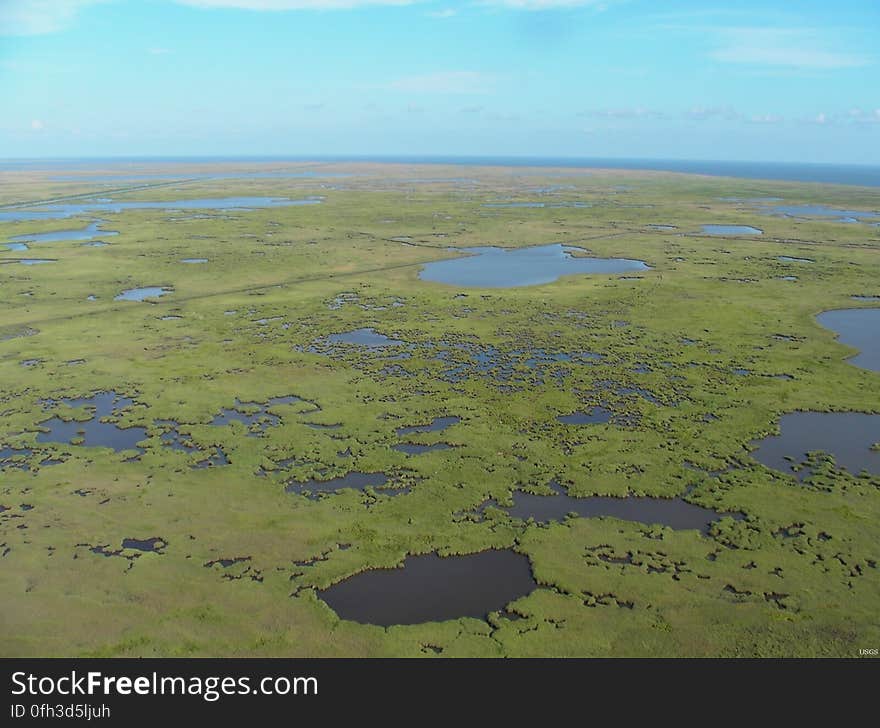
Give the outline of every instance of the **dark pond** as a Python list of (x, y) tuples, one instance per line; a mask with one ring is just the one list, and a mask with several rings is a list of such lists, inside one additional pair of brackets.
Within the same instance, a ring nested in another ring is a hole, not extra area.
[(648, 224), (646, 227), (653, 230), (662, 231), (672, 231), (677, 229), (677, 226), (664, 224)]
[(560, 423), (570, 425), (600, 424), (609, 422), (614, 414), (608, 409), (600, 406), (596, 406), (591, 408), (588, 412), (582, 411), (575, 412), (567, 415), (560, 415), (556, 418)]
[(410, 624), (458, 619), (464, 617), (483, 619), (490, 613), (501, 610), (511, 602), (530, 593), (537, 588), (528, 558), (510, 550), (492, 550), (468, 555), (443, 557), (433, 554), (406, 557), (402, 567), (393, 569), (379, 569), (361, 572), (317, 593), (341, 619), (383, 626)]
[(148, 552), (158, 552), (165, 548), (167, 542), (163, 539), (159, 537), (154, 537), (147, 539), (142, 539), (126, 538), (122, 540), (121, 548), (126, 549), (133, 549)]
[(499, 506), (492, 501), (488, 502), (508, 512), (510, 516), (524, 520), (531, 518), (538, 522), (562, 521), (570, 512), (582, 517), (598, 517), (605, 516), (648, 524), (660, 524), (676, 530), (693, 529), (706, 533), (713, 522), (729, 515), (738, 520), (744, 517), (739, 513), (720, 512), (690, 503), (680, 498), (665, 498), (642, 496), (616, 497), (595, 496), (580, 498), (569, 496), (564, 488), (556, 482), (550, 482), (549, 487), (556, 492), (549, 496), (536, 495), (517, 490), (513, 492), (513, 507)]
[(126, 289), (113, 298), (114, 300), (121, 301), (143, 301), (149, 298), (157, 298), (173, 291), (173, 289), (162, 287), (141, 287), (143, 288)]
[(836, 466), (856, 475), (865, 470), (875, 475), (880, 475), (880, 451), (871, 449), (880, 439), (880, 415), (854, 412), (837, 413), (817, 412), (797, 412), (783, 415), (779, 421), (780, 434), (768, 436), (750, 444), (757, 447), (751, 456), (766, 466), (781, 472), (794, 475), (801, 481), (813, 473), (807, 462), (807, 454), (811, 452), (824, 452), (834, 457)]
[(759, 235), (764, 234), (762, 230), (751, 226), (739, 225), (706, 224), (702, 226), (703, 232), (712, 235)]
[(861, 308), (859, 309), (845, 309), (826, 311), (820, 314), (816, 318), (819, 324), (837, 333), (839, 342), (858, 349), (861, 352), (847, 360), (855, 366), (873, 371), (880, 371), (880, 308)]
[(133, 404), (132, 400), (110, 391), (99, 393), (89, 398), (77, 398), (60, 400), (65, 404), (73, 408), (85, 407), (92, 413), (91, 419), (84, 421), (65, 421), (56, 416), (40, 423), (39, 425), (49, 431), (37, 433), (36, 441), (69, 444), (75, 439), (82, 438), (82, 447), (107, 447), (116, 451), (135, 450), (143, 452), (142, 448), (137, 447), (137, 443), (146, 439), (146, 429), (142, 427), (120, 427), (112, 421), (104, 421), (118, 416), (122, 411)]
[(575, 257), (571, 253), (583, 249), (559, 244), (515, 249), (506, 249), (495, 247), (477, 247), (460, 249), (470, 255), (465, 257), (427, 263), (419, 274), (420, 279), (452, 285), (483, 287), (512, 287), (537, 285), (556, 281), (560, 276), (574, 274), (610, 274), (650, 269), (644, 261), (618, 258)]
[(338, 334), (333, 334), (327, 337), (327, 341), (331, 343), (342, 344), (347, 344), (375, 348), (389, 346), (398, 346), (404, 344), (403, 341), (392, 339), (384, 335), (377, 332), (372, 328), (361, 328), (354, 330)]
[[(388, 482), (387, 476), (383, 473), (366, 473), (352, 471), (341, 477), (323, 481), (313, 479), (305, 482), (290, 481), (286, 486), (286, 492), (305, 495), (311, 499), (318, 499), (321, 493), (334, 492), (344, 489), (351, 489), (363, 491), (367, 488), (380, 488)], [(395, 495), (402, 494), (405, 489), (398, 489), (389, 490), (388, 494)]]
[(451, 426), (460, 422), (460, 418), (456, 416), (441, 416), (433, 419), (431, 423), (424, 425), (404, 426), (396, 429), (396, 434), (399, 436), (415, 433), (435, 432), (444, 430)]

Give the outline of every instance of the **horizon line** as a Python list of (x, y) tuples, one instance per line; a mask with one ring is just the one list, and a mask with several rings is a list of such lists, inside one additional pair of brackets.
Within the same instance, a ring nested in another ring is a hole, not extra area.
[[(658, 162), (741, 164), (768, 165), (841, 166), (880, 168), (880, 162), (844, 162), (738, 159), (683, 157), (571, 156), (547, 155), (497, 154), (391, 153), (317, 154), (262, 154), (234, 153), (230, 154), (141, 154), (16, 156), (0, 157), (0, 162), (98, 161), (129, 160), (269, 160), (307, 162), (312, 161), (356, 162), (361, 161), (411, 160), (431, 164), (439, 163), (433, 160), (472, 160), (557, 162)], [(551, 166), (543, 164), (535, 166)]]

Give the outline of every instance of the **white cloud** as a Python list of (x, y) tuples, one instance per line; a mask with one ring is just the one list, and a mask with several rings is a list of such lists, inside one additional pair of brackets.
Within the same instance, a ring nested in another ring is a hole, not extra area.
[(152, 48), (148, 48), (148, 52), (153, 55), (164, 55), (169, 54), (172, 52), (166, 48), (157, 47)]
[(174, 0), (180, 4), (203, 8), (225, 8), (261, 11), (314, 10), (350, 9), (367, 6), (388, 5), (400, 6), (413, 4), (419, 0)]
[(52, 33), (65, 29), (82, 9), (108, 0), (0, 0), (0, 35), (36, 35)]
[(433, 73), (403, 77), (391, 82), (388, 86), (394, 90), (414, 93), (480, 94), (487, 92), (491, 86), (494, 79), (491, 75), (474, 71), (445, 71)]
[(452, 17), (457, 15), (457, 10), (449, 8), (434, 11), (430, 11), (426, 13), (429, 17), (444, 19)]
[(33, 119), (30, 124), (30, 129), (38, 131), (43, 130), (45, 126), (42, 120), (37, 119)]
[(722, 38), (721, 46), (709, 55), (714, 59), (723, 63), (783, 67), (810, 70), (830, 70), (859, 67), (870, 64), (871, 59), (865, 56), (829, 48), (818, 31), (808, 28), (726, 28), (718, 30)]

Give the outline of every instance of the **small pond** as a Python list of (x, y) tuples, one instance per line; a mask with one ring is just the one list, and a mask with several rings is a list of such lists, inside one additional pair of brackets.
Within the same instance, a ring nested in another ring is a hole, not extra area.
[(702, 226), (703, 232), (712, 235), (724, 236), (727, 235), (763, 235), (763, 230), (751, 226), (741, 225), (706, 224)]
[(173, 289), (162, 287), (141, 287), (143, 288), (126, 289), (113, 298), (114, 300), (121, 301), (143, 301), (149, 298), (155, 298), (160, 297), (168, 293), (172, 292)]

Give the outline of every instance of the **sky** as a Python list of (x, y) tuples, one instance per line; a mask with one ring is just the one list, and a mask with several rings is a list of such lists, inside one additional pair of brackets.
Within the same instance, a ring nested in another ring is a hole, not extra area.
[(439, 0), (0, 0), (0, 158), (38, 157), (262, 155), (294, 156), (463, 155), (706, 159), (880, 164), (880, 3), (876, 0), (739, 0), (468, 0), (450, 3)]

